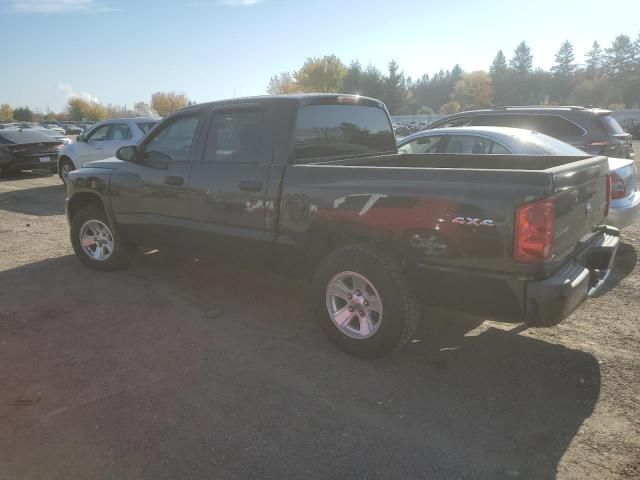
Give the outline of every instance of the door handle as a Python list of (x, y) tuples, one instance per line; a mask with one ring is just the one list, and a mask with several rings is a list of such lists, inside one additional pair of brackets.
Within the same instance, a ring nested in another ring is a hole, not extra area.
[(169, 176), (164, 178), (164, 183), (168, 185), (177, 186), (183, 185), (184, 183), (184, 178), (180, 176)]
[(259, 192), (263, 189), (263, 185), (262, 182), (256, 181), (241, 181), (239, 184), (238, 188), (243, 191), (252, 192)]

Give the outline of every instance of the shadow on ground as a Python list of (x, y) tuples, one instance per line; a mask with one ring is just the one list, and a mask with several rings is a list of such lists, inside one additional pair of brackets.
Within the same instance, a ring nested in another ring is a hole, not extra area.
[[(60, 185), (53, 185), (29, 188), (22, 188), (18, 190), (0, 192), (0, 210), (15, 212), (29, 215), (44, 216), (64, 214), (64, 207), (65, 191), (64, 187), (61, 183)], [(23, 172), (19, 177), (24, 178), (27, 174)]]
[(638, 259), (637, 253), (632, 244), (621, 242), (618, 248), (613, 268), (607, 281), (598, 292), (593, 296), (598, 297), (606, 294), (625, 278), (633, 272)]
[(309, 478), (552, 479), (568, 445), (593, 410), (600, 390), (600, 367), (591, 355), (502, 330), (489, 329), (475, 336), (464, 335), (478, 323), (436, 317), (439, 334), (426, 337), (387, 358), (371, 363), (337, 352), (310, 319), (301, 285), (284, 278), (200, 262), (170, 259), (159, 254), (142, 255), (131, 269), (117, 273), (98, 273), (84, 269), (71, 256), (44, 261), (0, 273), (0, 283), (13, 286), (0, 291), (0, 378), (4, 378), (0, 399), (0, 466), (7, 478)]

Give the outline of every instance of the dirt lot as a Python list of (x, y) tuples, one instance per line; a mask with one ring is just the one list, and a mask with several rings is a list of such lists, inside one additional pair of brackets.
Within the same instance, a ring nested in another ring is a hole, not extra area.
[(428, 312), (418, 340), (402, 351), (377, 362), (354, 359), (335, 350), (309, 318), (302, 287), (284, 278), (191, 259), (170, 258), (158, 253), (140, 256), (129, 270), (108, 275), (83, 269), (72, 255), (63, 210), (64, 191), (57, 178), (25, 173), (0, 181), (0, 479), (163, 479), (209, 478), (500, 479), (577, 479), (640, 478), (640, 269), (636, 268), (640, 224), (627, 230), (606, 293), (589, 301), (557, 328), (529, 330), (438, 312)]

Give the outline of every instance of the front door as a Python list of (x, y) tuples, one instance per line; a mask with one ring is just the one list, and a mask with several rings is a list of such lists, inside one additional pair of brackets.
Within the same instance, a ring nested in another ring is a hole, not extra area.
[(110, 128), (110, 124), (104, 124), (97, 127), (87, 134), (84, 142), (78, 142), (76, 145), (76, 149), (78, 153), (76, 158), (78, 163), (77, 168), (80, 168), (88, 162), (104, 158), (102, 152), (104, 148), (104, 144), (107, 143)]
[(111, 191), (112, 207), (118, 223), (125, 233), (143, 245), (163, 247), (188, 247), (190, 222), (189, 201), (190, 192), (188, 179), (190, 167), (195, 153), (201, 115), (200, 111), (188, 111), (183, 114), (170, 118), (161, 125), (139, 146), (140, 158), (138, 162), (127, 162), (123, 167), (120, 174), (112, 179)]

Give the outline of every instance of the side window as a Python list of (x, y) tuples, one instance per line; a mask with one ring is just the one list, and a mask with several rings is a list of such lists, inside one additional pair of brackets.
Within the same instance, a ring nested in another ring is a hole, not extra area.
[(423, 154), (436, 153), (441, 150), (444, 144), (444, 137), (438, 136), (426, 136), (412, 141), (399, 148), (399, 153)]
[(495, 142), (491, 142), (490, 151), (487, 153), (494, 154), (510, 154), (512, 153), (503, 146), (502, 145)]
[(258, 150), (263, 118), (263, 113), (259, 111), (243, 111), (239, 112), (219, 113), (214, 114), (208, 134), (203, 161), (207, 162), (244, 164), (257, 163), (258, 159)]
[(505, 114), (501, 115), (478, 115), (473, 117), (472, 125), (477, 126), (496, 126), (507, 127), (522, 128), (519, 124), (521, 119), (519, 115), (511, 114)]
[(117, 123), (112, 125), (111, 133), (109, 135), (109, 140), (121, 140), (130, 139), (134, 137), (128, 125), (119, 123)]
[(99, 127), (90, 133), (88, 137), (87, 136), (87, 141), (102, 141), (107, 139), (110, 125), (106, 124)]
[(178, 117), (172, 122), (162, 126), (155, 134), (145, 146), (145, 156), (158, 156), (166, 160), (178, 162), (184, 162), (188, 161), (193, 142), (195, 132), (199, 119), (200, 114), (199, 114)]
[(458, 127), (469, 126), (471, 123), (471, 118), (467, 117), (463, 117), (461, 118), (456, 118), (446, 122), (437, 125), (437, 128), (447, 128)]
[(491, 141), (487, 139), (475, 136), (465, 135), (451, 135), (447, 145), (446, 153), (461, 154), (473, 154), (480, 155), (489, 153)]
[(576, 125), (562, 117), (555, 115), (538, 115), (534, 117), (533, 116), (530, 122), (525, 122), (531, 124), (531, 130), (546, 134), (556, 138), (581, 136), (584, 134), (583, 130)]

